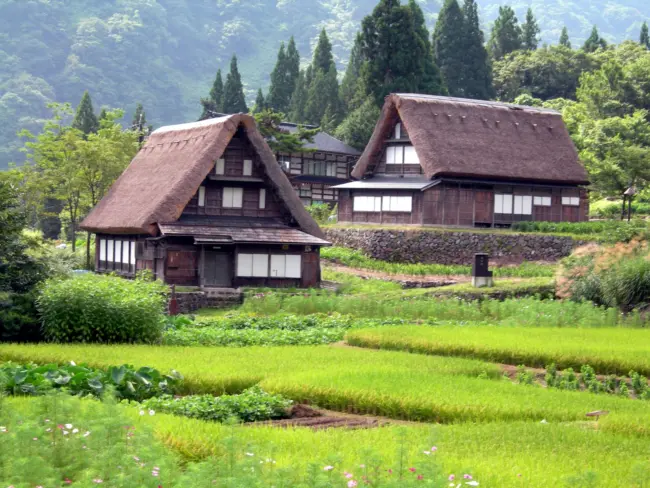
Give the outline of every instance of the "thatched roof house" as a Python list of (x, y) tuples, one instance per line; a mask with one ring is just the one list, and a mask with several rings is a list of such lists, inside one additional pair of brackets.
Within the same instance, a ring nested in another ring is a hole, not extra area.
[(327, 243), (321, 230), (304, 208), (269, 147), (257, 129), (253, 118), (242, 113), (199, 122), (166, 127), (156, 130), (106, 196), (82, 223), (82, 228), (97, 234), (97, 270), (132, 274), (138, 269), (150, 269), (170, 283), (221, 287), (247, 284), (313, 286), (319, 282), (318, 249)]
[[(583, 220), (587, 218), (587, 197), (583, 186), (588, 184), (588, 178), (560, 114), (553, 110), (494, 102), (415, 94), (393, 94), (387, 98), (371, 140), (351, 173), (357, 181), (336, 187), (342, 193), (338, 220), (359, 222), (473, 226), (505, 226), (519, 220)], [(392, 205), (389, 198), (381, 203), (371, 197), (402, 197)]]

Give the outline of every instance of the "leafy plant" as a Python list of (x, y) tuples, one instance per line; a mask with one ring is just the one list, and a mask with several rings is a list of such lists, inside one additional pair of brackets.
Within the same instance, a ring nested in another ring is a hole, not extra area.
[(129, 365), (111, 366), (104, 370), (91, 368), (85, 365), (70, 364), (61, 366), (54, 364), (50, 364), (41, 366), (33, 364), (22, 365), (9, 362), (0, 365), (0, 377), (5, 379), (1, 383), (6, 393), (16, 395), (42, 395), (57, 389), (64, 390), (70, 394), (83, 396), (90, 395), (99, 397), (109, 390), (114, 391), (118, 398), (138, 401), (158, 395), (173, 393), (178, 389), (182, 379), (182, 374), (172, 370), (169, 375), (164, 375), (154, 368), (144, 367), (137, 369)]
[(146, 342), (151, 343), (160, 340), (163, 326), (167, 287), (159, 282), (152, 282), (144, 279), (128, 280), (116, 277), (88, 274), (64, 280), (51, 280), (46, 283), (37, 303), (42, 320), (44, 337), (49, 341), (63, 343), (73, 342), (122, 343)]

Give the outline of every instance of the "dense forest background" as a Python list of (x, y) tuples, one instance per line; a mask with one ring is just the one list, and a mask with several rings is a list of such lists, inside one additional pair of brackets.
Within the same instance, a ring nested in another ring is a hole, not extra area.
[[(237, 54), (247, 100), (252, 103), (259, 88), (267, 89), (280, 42), (294, 36), (304, 65), (308, 64), (320, 31), (325, 27), (332, 44), (334, 59), (340, 72), (344, 70), (362, 18), (373, 10), (377, 0), (75, 0), (0, 0), (0, 170), (12, 162), (21, 163), (24, 158), (19, 149), (23, 144), (15, 134), (24, 127), (36, 132), (50, 114), (45, 105), (53, 101), (77, 104), (84, 90), (91, 89), (95, 106), (124, 108), (129, 116), (139, 102), (145, 105), (149, 122), (156, 126), (196, 119), (202, 111), (197, 101), (206, 93), (213, 81), (216, 68), (226, 68), (233, 53)], [(637, 38), (643, 19), (650, 17), (650, 4), (645, 0), (534, 0), (509, 2), (521, 20), (531, 6), (540, 25), (542, 42), (557, 43), (563, 27), (567, 27), (574, 45), (582, 44), (596, 23), (602, 37), (612, 43)], [(500, 0), (478, 0), (480, 19), (486, 33), (498, 14)], [(427, 23), (432, 30), (440, 8), (439, 0), (419, 1)]]

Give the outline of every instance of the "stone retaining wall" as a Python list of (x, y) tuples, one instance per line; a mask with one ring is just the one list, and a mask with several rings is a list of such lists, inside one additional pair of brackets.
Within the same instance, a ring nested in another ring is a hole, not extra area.
[(225, 308), (241, 304), (243, 301), (243, 295), (234, 293), (230, 294), (220, 294), (212, 296), (203, 292), (190, 292), (188, 293), (177, 293), (176, 296), (178, 307), (178, 313), (183, 314), (189, 314), (203, 308)]
[(376, 259), (392, 262), (454, 264), (471, 264), (475, 253), (488, 253), (492, 263), (509, 264), (516, 264), (526, 261), (556, 261), (569, 255), (575, 247), (585, 244), (585, 241), (577, 241), (569, 237), (537, 234), (496, 233), (479, 233), (455, 231), (370, 229), (325, 228), (326, 239), (336, 246), (345, 247), (359, 250)]

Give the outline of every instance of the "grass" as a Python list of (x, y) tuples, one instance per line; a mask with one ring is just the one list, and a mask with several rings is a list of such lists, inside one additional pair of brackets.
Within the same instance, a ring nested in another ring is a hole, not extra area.
[(389, 327), (353, 330), (347, 333), (347, 343), (357, 346), (390, 350), (399, 350), (426, 354), (471, 357), (493, 362), (540, 367), (555, 363), (562, 369), (570, 367), (579, 370), (581, 366), (588, 364), (601, 374), (618, 374), (627, 375), (631, 369), (646, 375), (650, 374), (650, 329), (594, 328), (576, 328), (570, 329), (548, 328), (532, 328), (477, 326), (444, 326), (438, 327), (416, 326)]
[[(358, 476), (360, 465), (397, 469), (397, 448), (404, 442), (403, 465), (419, 469), (432, 459), (422, 453), (433, 445), (438, 448), (435, 458), (444, 476), (454, 473), (459, 477), (468, 472), (484, 486), (504, 488), (544, 488), (554, 486), (585, 486), (606, 488), (647, 486), (650, 450), (646, 440), (593, 429), (591, 425), (551, 423), (547, 424), (519, 422), (495, 424), (467, 424), (428, 426), (415, 425), (402, 427), (397, 426), (355, 431), (332, 429), (315, 432), (302, 428), (277, 429), (265, 427), (235, 429), (237, 444), (248, 448), (258, 457), (269, 456), (276, 460), (278, 469), (286, 468), (295, 471), (305, 471), (311, 462), (320, 462), (318, 470), (327, 463), (335, 466), (336, 471), (347, 470)], [(144, 418), (144, 422), (151, 424), (156, 435), (167, 445), (190, 459), (197, 460), (211, 455), (222, 456), (221, 440), (232, 432), (228, 427), (194, 420), (163, 415)], [(578, 480), (589, 472), (597, 473), (595, 482), (589, 485), (579, 484)]]
[[(354, 268), (377, 271), (389, 274), (422, 276), (433, 275), (443, 276), (458, 275), (471, 275), (471, 266), (461, 265), (428, 264), (416, 263), (397, 263), (378, 260), (367, 256), (359, 251), (341, 247), (331, 247), (321, 249), (321, 258)], [(547, 265), (527, 262), (517, 266), (493, 267), (495, 277), (520, 277), (524, 278), (535, 277), (553, 277), (555, 272), (555, 265)]]

